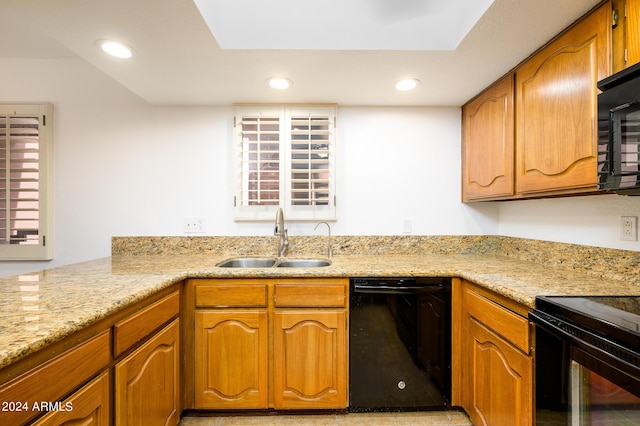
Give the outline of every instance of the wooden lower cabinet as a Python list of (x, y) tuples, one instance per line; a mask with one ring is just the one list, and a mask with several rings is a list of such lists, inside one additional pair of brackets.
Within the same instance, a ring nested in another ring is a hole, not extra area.
[(108, 329), (99, 334), (70, 349), (38, 366), (0, 387), (0, 401), (8, 404), (15, 401), (19, 406), (6, 406), (7, 411), (0, 412), (0, 424), (7, 425), (23, 425), (49, 409), (49, 404), (57, 405), (58, 408), (62, 408), (61, 402), (63, 398), (80, 388), (110, 365), (110, 348), (111, 334)]
[(318, 310), (300, 309), (276, 311), (274, 315), (274, 403), (276, 409), (302, 409), (343, 408), (347, 406), (346, 384), (347, 380), (346, 361), (346, 310)]
[(115, 365), (115, 424), (120, 426), (127, 425), (177, 425), (180, 419), (181, 409), (180, 404), (181, 396), (179, 328), (179, 319), (176, 319), (121, 361)]
[(452, 365), (453, 375), (452, 404), (463, 407), (475, 425), (507, 426), (516, 425), (532, 425), (534, 421), (532, 328), (526, 317), (527, 308), (505, 298), (487, 291), (465, 280), (453, 279), (452, 348), (453, 352)]
[(195, 331), (194, 335), (193, 404), (187, 408), (232, 410), (241, 409), (339, 409), (347, 407), (347, 299), (348, 279), (309, 279), (211, 279), (189, 280), (187, 293), (193, 298)]
[(21, 426), (27, 424), (44, 425), (177, 425), (180, 419), (182, 395), (180, 343), (180, 288), (183, 284), (179, 283), (145, 300), (130, 306), (66, 337), (39, 352), (34, 353), (3, 370), (3, 380), (8, 380), (0, 385), (0, 401), (5, 401), (7, 406), (0, 413), (0, 424)]
[(532, 357), (522, 353), (483, 324), (471, 318), (469, 322), (470, 365), (471, 397), (470, 406), (467, 411), (472, 421), (477, 425), (527, 425), (532, 424), (533, 365)]
[(96, 378), (69, 397), (60, 403), (60, 410), (50, 412), (46, 415), (34, 423), (34, 426), (73, 425), (94, 426), (107, 426), (111, 424), (110, 419), (110, 379), (109, 372), (105, 371)]
[(266, 309), (252, 310), (230, 310), (205, 310), (196, 312), (195, 361), (196, 366), (195, 389), (195, 403), (198, 408), (207, 409), (254, 409), (267, 408), (268, 402), (267, 375), (268, 353), (268, 344), (267, 313)]

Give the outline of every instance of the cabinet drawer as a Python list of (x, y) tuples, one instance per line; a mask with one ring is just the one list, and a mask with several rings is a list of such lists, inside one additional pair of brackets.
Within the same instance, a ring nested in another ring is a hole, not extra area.
[(34, 403), (59, 401), (63, 396), (68, 394), (108, 365), (111, 359), (110, 341), (111, 337), (109, 329), (74, 348), (63, 353), (59, 356), (13, 380), (0, 389), (0, 401), (18, 401), (28, 405), (28, 411), (11, 411), (2, 413), (3, 423), (15, 425), (22, 424), (40, 413), (33, 409)]
[(179, 313), (179, 292), (176, 292), (156, 302), (114, 325), (114, 352), (116, 357), (138, 342), (139, 342)]
[(195, 287), (195, 293), (196, 307), (200, 308), (205, 307), (267, 307), (267, 284), (259, 281), (247, 281), (237, 282), (222, 280), (218, 282), (213, 282), (206, 284), (197, 284)]
[(312, 280), (305, 279), (304, 281), (292, 281), (275, 283), (274, 298), (275, 307), (344, 307), (346, 302), (346, 284), (341, 280)]
[(530, 347), (529, 324), (527, 319), (505, 308), (468, 288), (464, 292), (465, 302), (469, 315), (488, 327), (526, 353), (529, 353)]

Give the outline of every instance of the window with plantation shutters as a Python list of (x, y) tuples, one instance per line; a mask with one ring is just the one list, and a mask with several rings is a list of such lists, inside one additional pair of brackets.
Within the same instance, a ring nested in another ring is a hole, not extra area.
[(236, 106), (234, 133), (236, 174), (234, 204), (236, 220), (273, 220), (278, 206), (284, 209), (286, 219), (303, 220), (336, 220), (335, 198), (335, 132), (336, 106), (279, 106), (267, 105), (263, 106)]
[(52, 127), (53, 117), (51, 104), (0, 104), (0, 260), (44, 260), (51, 259), (53, 254), (52, 223), (52, 168)]
[(291, 117), (291, 179), (290, 188), (292, 205), (298, 206), (311, 205), (328, 205), (330, 196), (329, 175), (329, 150), (331, 133), (330, 124), (330, 119), (326, 117), (300, 114)]

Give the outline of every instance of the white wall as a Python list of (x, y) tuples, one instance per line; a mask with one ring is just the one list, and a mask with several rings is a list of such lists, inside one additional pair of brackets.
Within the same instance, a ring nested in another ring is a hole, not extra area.
[[(273, 223), (237, 223), (232, 220), (231, 161), (232, 107), (161, 107), (149, 105), (82, 60), (28, 60), (0, 58), (0, 102), (23, 101), (51, 101), (55, 108), (55, 259), (50, 262), (0, 262), (0, 276), (8, 276), (110, 255), (111, 235), (183, 235), (183, 217), (205, 217), (207, 235), (272, 235)], [(402, 233), (404, 220), (411, 220), (413, 234), (427, 235), (450, 234), (500, 234), (639, 250), (638, 244), (619, 244), (617, 217), (622, 214), (639, 215), (639, 200), (598, 197), (462, 205), (460, 201), (460, 111), (456, 108), (401, 108), (341, 106), (338, 119), (338, 221), (332, 224), (333, 233), (341, 235), (393, 235)], [(291, 236), (314, 234), (312, 223), (288, 223)]]
[(595, 246), (628, 250), (640, 251), (640, 241), (621, 241), (620, 237), (621, 233), (620, 216), (640, 216), (640, 196), (623, 196), (611, 194), (564, 198), (503, 202), (499, 204), (499, 234), (503, 235)]
[[(161, 107), (149, 105), (81, 60), (36, 60), (0, 59), (0, 101), (52, 101), (55, 108), (55, 259), (50, 262), (0, 262), (1, 277), (110, 255), (111, 235), (183, 235), (183, 217), (205, 217), (207, 235), (272, 235), (273, 223), (237, 223), (232, 220), (231, 163), (231, 139), (232, 107)], [(411, 220), (413, 234), (481, 234), (497, 232), (497, 207), (493, 205), (469, 207), (459, 203), (460, 113), (458, 108), (389, 108), (341, 107), (339, 114), (338, 143), (338, 221), (332, 224), (334, 234), (390, 235), (401, 234), (404, 219)], [(290, 235), (312, 234), (314, 223), (288, 223)], [(372, 166), (376, 166), (381, 172), (371, 173)]]

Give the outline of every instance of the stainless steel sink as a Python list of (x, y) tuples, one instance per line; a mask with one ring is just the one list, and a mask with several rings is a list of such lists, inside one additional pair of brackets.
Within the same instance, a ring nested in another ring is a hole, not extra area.
[(306, 268), (325, 267), (331, 265), (331, 261), (323, 259), (283, 259), (276, 264), (277, 267), (287, 267)]
[(239, 257), (228, 259), (217, 264), (216, 267), (233, 268), (269, 268), (273, 267), (306, 268), (325, 267), (331, 265), (331, 261), (324, 259), (289, 259), (285, 258), (281, 259), (273, 258), (251, 257)]
[(266, 268), (273, 267), (276, 263), (277, 259), (273, 258), (265, 258), (245, 257), (240, 258), (234, 258), (226, 260), (215, 265), (219, 267), (234, 268)]

